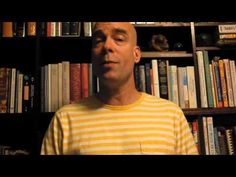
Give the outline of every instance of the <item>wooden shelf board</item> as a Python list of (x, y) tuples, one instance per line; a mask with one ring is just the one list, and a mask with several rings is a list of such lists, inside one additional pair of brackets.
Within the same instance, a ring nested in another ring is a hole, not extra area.
[(189, 109), (183, 109), (184, 114), (187, 116), (196, 116), (200, 115), (198, 116), (207, 115), (217, 115), (232, 114), (236, 114), (236, 109), (235, 107), (233, 108), (205, 108)]
[(146, 58), (161, 57), (169, 57), (167, 58), (176, 57), (193, 57), (193, 54), (191, 53), (187, 53), (183, 51), (170, 51), (168, 52), (142, 52), (141, 58), (142, 56), (142, 58)]

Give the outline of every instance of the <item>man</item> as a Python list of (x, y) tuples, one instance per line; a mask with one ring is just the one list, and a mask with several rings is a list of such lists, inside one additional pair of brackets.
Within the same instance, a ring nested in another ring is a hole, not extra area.
[(130, 23), (118, 22), (105, 22), (103, 23), (96, 23), (93, 33), (92, 50), (92, 61), (95, 75), (99, 77), (100, 85), (100, 92), (95, 95), (82, 100), (75, 104), (67, 105), (58, 110), (55, 114), (47, 132), (46, 133), (42, 145), (41, 154), (198, 154), (196, 146), (184, 115), (180, 108), (172, 102), (136, 91), (133, 71), (135, 63), (139, 62), (141, 57), (141, 53), (140, 49), (137, 45), (137, 35), (135, 29)]

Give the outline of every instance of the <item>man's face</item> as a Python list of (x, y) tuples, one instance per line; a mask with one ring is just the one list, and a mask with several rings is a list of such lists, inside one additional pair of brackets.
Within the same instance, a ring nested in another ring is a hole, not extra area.
[(131, 77), (133, 70), (134, 64), (139, 58), (137, 52), (140, 52), (138, 47), (136, 45), (136, 35), (134, 30), (132, 26), (128, 23), (97, 23), (93, 34), (92, 55), (92, 61), (95, 75), (99, 77), (101, 80), (116, 81), (124, 81), (130, 77)]

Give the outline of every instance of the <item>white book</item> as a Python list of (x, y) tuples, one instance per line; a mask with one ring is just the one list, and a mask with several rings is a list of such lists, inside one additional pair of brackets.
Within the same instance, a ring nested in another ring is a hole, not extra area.
[(136, 22), (137, 25), (141, 25), (146, 24), (146, 22)]
[(204, 65), (203, 53), (202, 51), (198, 51), (196, 52), (197, 56), (198, 69), (199, 75), (200, 89), (200, 93), (201, 107), (206, 108), (208, 107), (207, 95), (206, 86), (205, 72)]
[(231, 79), (232, 83), (233, 95), (234, 104), (236, 107), (236, 81), (235, 77), (236, 79), (236, 74), (235, 61), (234, 60), (230, 60), (230, 65)]
[(56, 22), (56, 35), (57, 37), (61, 37), (62, 35), (62, 22)]
[(92, 22), (84, 22), (84, 36), (88, 37), (92, 36)]
[(169, 68), (170, 72), (169, 77), (170, 75), (170, 100), (177, 104), (178, 106), (179, 104), (179, 96), (178, 85), (177, 70), (177, 66), (175, 65), (170, 65)]
[(207, 118), (206, 117), (202, 117), (203, 125), (204, 140), (205, 144), (205, 149), (206, 155), (210, 155), (209, 142), (208, 133), (207, 122)]
[(15, 87), (15, 93), (14, 108), (14, 112), (17, 113), (18, 113), (18, 88), (19, 90), (18, 86), (20, 85), (18, 85), (20, 72), (17, 68), (16, 72)]
[(55, 37), (56, 35), (56, 22), (52, 22), (50, 23), (51, 27), (51, 37)]
[(236, 33), (236, 24), (221, 24), (223, 25), (218, 25), (218, 29), (219, 33)]
[(16, 83), (16, 68), (12, 68), (11, 71), (11, 86), (10, 101), (10, 113), (14, 113), (15, 111), (15, 99)]
[(213, 119), (212, 117), (208, 117), (206, 118), (207, 122), (207, 129), (208, 133), (209, 147), (209, 154), (212, 155), (216, 155), (215, 143), (214, 134), (213, 123)]
[(158, 98), (160, 97), (159, 82), (158, 70), (158, 66), (157, 62), (159, 62), (155, 59), (154, 58), (151, 62), (153, 74), (153, 78), (154, 92), (154, 96), (158, 97)]
[(100, 78), (96, 77), (97, 90), (97, 94), (100, 90), (99, 83), (99, 79)]
[(189, 103), (189, 108), (197, 108), (197, 103), (196, 90), (195, 79), (194, 70), (194, 66), (187, 66), (187, 73), (188, 87)]
[(227, 92), (228, 97), (229, 107), (234, 107), (233, 93), (231, 77), (230, 68), (229, 59), (223, 59), (225, 71), (226, 80)]

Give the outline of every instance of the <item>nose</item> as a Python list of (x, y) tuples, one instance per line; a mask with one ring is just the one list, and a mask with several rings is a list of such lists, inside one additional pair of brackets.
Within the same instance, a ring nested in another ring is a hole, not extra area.
[(111, 37), (107, 37), (104, 45), (104, 49), (108, 52), (113, 52), (114, 43)]

